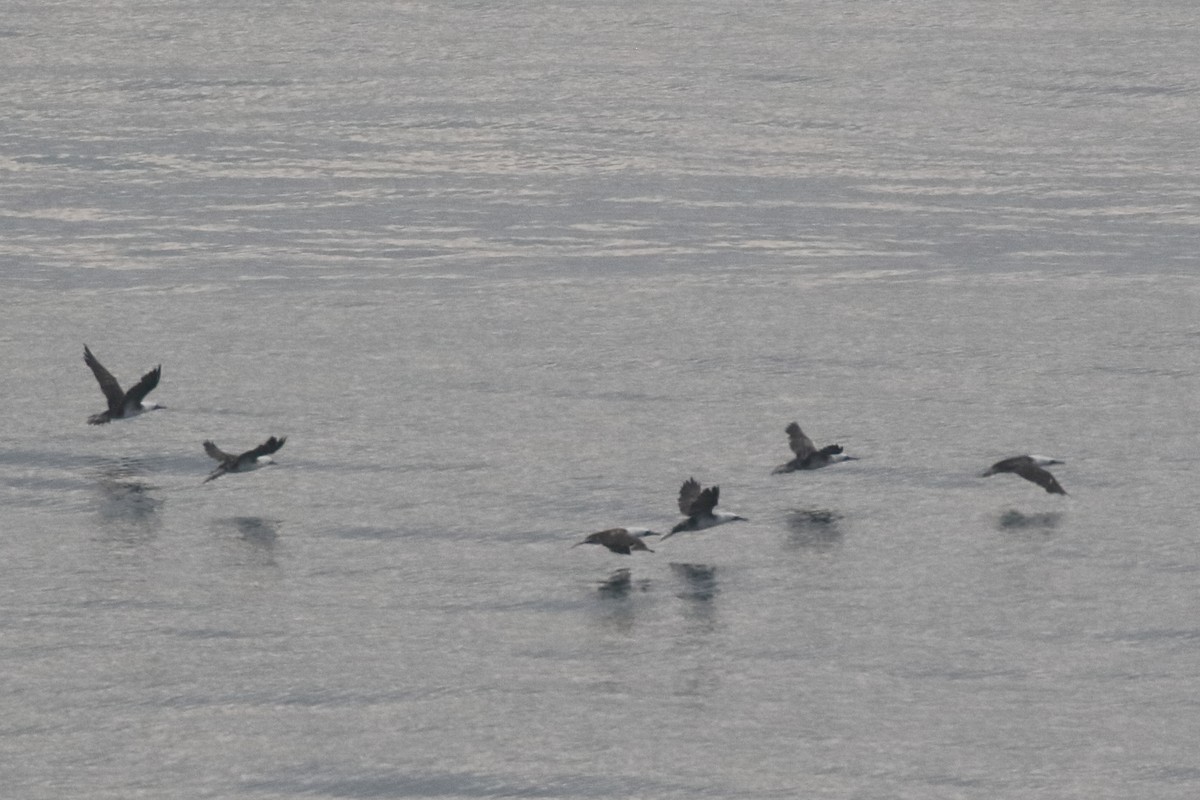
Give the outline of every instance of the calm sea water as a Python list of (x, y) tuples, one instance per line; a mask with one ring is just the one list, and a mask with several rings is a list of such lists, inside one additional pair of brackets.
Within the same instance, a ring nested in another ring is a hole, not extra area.
[[(9, 407), (0, 452), (0, 784), (10, 798), (481, 798), (1194, 798), (1200, 790), (1200, 626), (1197, 622), (1200, 351), (1200, 80), (1191, 3), (879, 2), (340, 3), (84, 2), (10, 3), (1, 22), (0, 352)], [(751, 521), (678, 537), (630, 558), (572, 545), (590, 532), (625, 523), (670, 528), (679, 484), (693, 474)], [(81, 357), (84, 342), (126, 384), (161, 362), (160, 412), (102, 428), (84, 424), (104, 403)], [(812, 474), (769, 475), (789, 455), (783, 429), (791, 420), (862, 459)], [(235, 451), (286, 434), (275, 467), (206, 484), (205, 438)], [(1065, 499), (1012, 476), (977, 477), (991, 461), (1025, 451), (1059, 456)]]

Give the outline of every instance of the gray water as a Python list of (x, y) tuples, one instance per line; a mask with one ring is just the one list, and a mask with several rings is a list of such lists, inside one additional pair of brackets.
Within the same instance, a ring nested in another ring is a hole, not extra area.
[[(1200, 794), (1200, 625), (1197, 621), (1200, 352), (1200, 61), (1192, 2), (443, 2), (82, 2), (8, 3), (0, 23), (0, 348), (8, 406), (0, 449), (0, 776), (5, 798), (93, 798), (1193, 798)], [(630, 558), (572, 543), (612, 525), (672, 526), (679, 483), (693, 474), (751, 521), (674, 537)], [(126, 385), (161, 362), (160, 412), (98, 428), (84, 423), (105, 404), (81, 357), (84, 342)], [(862, 459), (810, 474), (769, 475), (789, 455), (783, 430), (791, 420)], [(244, 450), (273, 435), (289, 437), (273, 467), (200, 485), (211, 466), (199, 443)], [(977, 477), (994, 460), (1026, 451), (1058, 456), (1064, 498), (1014, 476)]]

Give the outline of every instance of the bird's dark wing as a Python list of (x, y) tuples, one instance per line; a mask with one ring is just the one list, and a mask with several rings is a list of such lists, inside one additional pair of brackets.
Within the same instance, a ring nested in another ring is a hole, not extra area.
[(1038, 466), (1027, 455), (1019, 455), (1000, 460), (992, 465), (989, 470), (990, 475), (1005, 472), (1016, 472), (1024, 465)]
[(126, 393), (124, 403), (127, 409), (139, 407), (146, 396), (158, 385), (161, 375), (161, 364), (144, 375), (139, 382)]
[(694, 478), (690, 478), (681, 485), (678, 501), (678, 505), (680, 512), (686, 516), (690, 516), (694, 513), (693, 509), (693, 505), (701, 493), (701, 486)]
[(234, 461), (234, 456), (221, 450), (214, 442), (207, 440), (202, 443), (207, 455), (216, 460), (223, 463)]
[(692, 506), (693, 510), (693, 514), (707, 514), (711, 513), (718, 503), (719, 493), (719, 486), (712, 486), (702, 491)]
[(272, 454), (282, 447), (286, 440), (286, 437), (277, 438), (272, 436), (265, 442), (253, 449), (240, 454), (236, 460), (241, 464), (250, 463), (262, 456)]
[(1049, 493), (1067, 494), (1052, 474), (1032, 461), (1029, 461), (1018, 466), (1014, 471), (1022, 477), (1041, 486)]
[(123, 407), (125, 395), (118, 382), (112, 375), (94, 356), (85, 343), (84, 359), (96, 378), (106, 398), (110, 412), (119, 412)]
[(612, 538), (613, 543), (623, 548), (625, 553), (628, 554), (630, 550), (644, 550), (649, 552), (653, 552), (648, 547), (640, 538), (626, 530), (619, 530)]
[(799, 459), (803, 459), (815, 451), (815, 446), (812, 440), (804, 433), (796, 422), (792, 422), (785, 430), (789, 437), (789, 446)]

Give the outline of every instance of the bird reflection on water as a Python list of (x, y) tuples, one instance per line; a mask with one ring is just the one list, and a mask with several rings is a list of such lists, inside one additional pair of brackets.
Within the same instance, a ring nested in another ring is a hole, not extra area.
[(672, 572), (683, 580), (684, 586), (684, 592), (678, 597), (705, 603), (710, 603), (719, 592), (716, 577), (716, 567), (702, 564), (676, 563), (672, 562), (670, 566)]
[(604, 627), (627, 635), (633, 631), (635, 619), (635, 610), (639, 605), (633, 601), (633, 593), (637, 592), (641, 593), (650, 591), (650, 582), (647, 578), (634, 581), (630, 568), (622, 568), (614, 571), (604, 580), (599, 582), (596, 589), (599, 598), (595, 610)]
[(843, 517), (842, 513), (831, 509), (806, 508), (792, 510), (787, 516), (787, 524), (791, 532), (789, 542), (792, 546), (819, 549), (828, 549), (840, 543), (842, 539), (842, 532), (839, 524)]
[(97, 513), (104, 526), (118, 532), (134, 532), (143, 533), (158, 527), (160, 520), (158, 514), (164, 501), (156, 496), (157, 487), (143, 482), (140, 477), (145, 472), (140, 462), (135, 459), (123, 459), (96, 468), (96, 487), (103, 499), (97, 508)]
[(279, 521), (260, 517), (234, 517), (231, 521), (233, 525), (238, 531), (242, 539), (252, 544), (266, 548), (273, 547), (278, 537)]
[(598, 591), (602, 597), (618, 599), (627, 597), (632, 589), (631, 569), (623, 568), (614, 571), (606, 580), (599, 582)]
[(999, 528), (1004, 529), (1028, 530), (1037, 529), (1049, 530), (1057, 527), (1062, 517), (1061, 512), (1043, 512), (1026, 514), (1015, 509), (1010, 509), (1001, 513), (997, 522)]

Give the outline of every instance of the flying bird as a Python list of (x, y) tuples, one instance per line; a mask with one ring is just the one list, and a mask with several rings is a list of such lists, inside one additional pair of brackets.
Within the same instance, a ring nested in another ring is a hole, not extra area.
[(792, 460), (775, 468), (771, 474), (778, 474), (801, 470), (814, 470), (836, 463), (851, 460), (858, 460), (856, 457), (845, 455), (842, 446), (835, 444), (826, 446), (818, 450), (811, 439), (804, 433), (796, 422), (792, 422), (785, 430), (789, 438), (789, 446), (796, 456)]
[(1066, 495), (1067, 493), (1049, 471), (1043, 468), (1047, 466), (1066, 463), (1060, 460), (1038, 455), (1020, 455), (998, 461), (981, 475), (985, 477), (999, 473), (1014, 473), (1042, 487), (1049, 493)]
[(735, 521), (747, 521), (746, 518), (730, 512), (714, 511), (719, 499), (719, 486), (712, 486), (704, 490), (694, 478), (690, 478), (682, 484), (678, 500), (679, 510), (688, 518), (673, 527), (671, 531), (663, 536), (662, 541), (679, 532), (696, 531)]
[(572, 547), (588, 544), (602, 545), (614, 553), (625, 555), (630, 555), (633, 550), (653, 552), (644, 542), (643, 537), (660, 535), (645, 528), (613, 528), (591, 534), (582, 541)]
[(210, 457), (219, 462), (219, 466), (207, 477), (203, 483), (207, 483), (229, 472), (243, 472), (252, 471), (266, 465), (274, 463), (270, 456), (284, 445), (286, 437), (277, 438), (272, 436), (267, 441), (252, 449), (244, 452), (239, 455), (234, 455), (224, 452), (211, 441), (207, 440), (203, 443), (204, 450)]
[(89, 416), (88, 423), (94, 425), (106, 424), (112, 420), (133, 417), (147, 411), (166, 408), (159, 404), (145, 402), (145, 397), (158, 385), (161, 375), (161, 365), (146, 373), (137, 384), (127, 392), (123, 391), (115, 378), (94, 356), (85, 343), (84, 356), (85, 362), (93, 372), (108, 403), (108, 408), (103, 412)]

